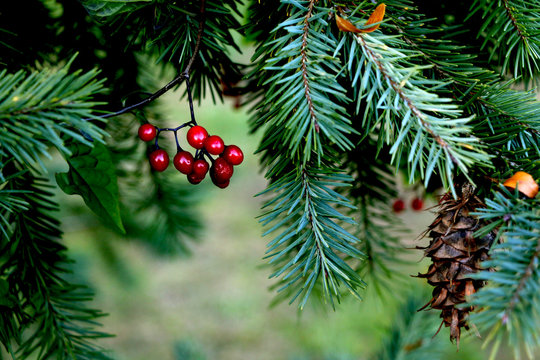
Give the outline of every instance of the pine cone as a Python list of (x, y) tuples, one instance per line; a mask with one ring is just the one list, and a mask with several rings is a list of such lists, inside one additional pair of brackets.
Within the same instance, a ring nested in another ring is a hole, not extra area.
[(438, 216), (425, 232), (432, 238), (427, 248), (417, 247), (424, 250), (425, 256), (431, 258), (433, 262), (425, 274), (418, 274), (418, 277), (426, 278), (429, 284), (435, 287), (433, 291), (433, 297), (420, 311), (428, 307), (442, 310), (441, 317), (445, 326), (450, 328), (450, 341), (456, 340), (458, 345), (462, 327), (468, 330), (467, 315), (474, 307), (457, 308), (456, 305), (464, 303), (467, 297), (485, 285), (485, 281), (470, 278), (470, 275), (481, 270), (481, 262), (488, 258), (488, 252), (496, 236), (495, 230), (481, 238), (473, 237), (474, 232), (486, 224), (469, 214), (484, 205), (481, 200), (474, 195), (474, 189), (471, 184), (466, 184), (459, 189), (458, 198), (454, 200), (450, 194), (444, 195), (439, 205)]

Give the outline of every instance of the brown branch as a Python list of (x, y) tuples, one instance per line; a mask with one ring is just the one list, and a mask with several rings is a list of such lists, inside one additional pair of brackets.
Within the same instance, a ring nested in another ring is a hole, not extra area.
[(509, 315), (514, 309), (518, 302), (520, 298), (520, 294), (526, 285), (527, 280), (533, 275), (533, 270), (537, 265), (536, 261), (540, 256), (540, 241), (538, 241), (535, 251), (532, 255), (529, 263), (522, 277), (521, 277), (520, 281), (508, 306), (505, 310), (501, 320), (504, 325), (508, 320)]
[[(391, 86), (412, 112), (420, 121), (425, 130), (431, 135), (440, 146), (444, 148), (448, 148), (448, 144), (437, 134), (431, 129), (429, 124), (425, 121), (424, 116), (421, 112), (413, 103), (404, 93), (399, 84), (389, 75), (387, 71), (379, 60), (377, 54), (370, 49), (361, 35), (355, 35), (357, 39), (361, 40), (361, 45), (364, 49), (370, 56), (374, 62), (375, 62), (381, 73), (390, 84)], [(457, 162), (451, 153), (449, 154), (453, 162)]]
[[(189, 75), (192, 66), (198, 54), (204, 30), (205, 20), (205, 0), (201, 0), (200, 15), (200, 19), (195, 48), (193, 53), (182, 73), (153, 94), (141, 101), (135, 104), (123, 108), (115, 112), (99, 116), (99, 118), (108, 118), (123, 114), (145, 105), (155, 100), (177, 85), (182, 83)], [(88, 121), (93, 119), (84, 119)]]
[(527, 38), (523, 33), (519, 27), (516, 19), (513, 14), (512, 15), (511, 9), (508, 3), (508, 0), (504, 0), (502, 1), (507, 14), (511, 21), (514, 27), (517, 31), (519, 35), (524, 42), (527, 42)]
[(301, 50), (302, 60), (302, 73), (306, 100), (307, 100), (310, 113), (316, 132), (318, 133), (320, 129), (315, 113), (312, 99), (310, 95), (310, 91), (307, 72), (307, 56), (306, 52), (309, 27), (309, 19), (312, 15), (314, 4), (316, 0), (311, 0), (310, 2), (308, 11), (305, 18), (304, 23), (302, 42)]

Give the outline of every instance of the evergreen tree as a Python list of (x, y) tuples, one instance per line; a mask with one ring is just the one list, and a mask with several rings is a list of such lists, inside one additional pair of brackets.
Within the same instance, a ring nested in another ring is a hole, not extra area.
[[(441, 310), (442, 324), (450, 327), (451, 339), (459, 340), (462, 328), (475, 327), (493, 346), (493, 357), (506, 338), (516, 356), (538, 357), (540, 341), (540, 206), (537, 195), (540, 176), (540, 105), (533, 90), (526, 90), (538, 84), (540, 65), (540, 2), (520, 0), (432, 1), (413, 0), (363, 1), (297, 0), (266, 1), (168, 0), (34, 0), (0, 5), (0, 342), (12, 359), (89, 359), (110, 358), (98, 341), (107, 334), (96, 329), (101, 312), (88, 307), (91, 291), (73, 281), (51, 192), (54, 182), (47, 178), (47, 160), (58, 151), (69, 165), (69, 172), (56, 174), (56, 183), (66, 194), (79, 194), (101, 221), (119, 234), (144, 242), (160, 254), (188, 254), (189, 241), (199, 239), (200, 222), (189, 206), (191, 189), (172, 181), (173, 171), (161, 173), (156, 153), (157, 139), (143, 146), (132, 129), (150, 122), (161, 131), (182, 131), (163, 127), (164, 114), (154, 101), (169, 90), (181, 87), (190, 104), (207, 96), (218, 102), (225, 95), (242, 96), (242, 105), (250, 110), (250, 130), (264, 134), (257, 152), (268, 183), (260, 221), (269, 240), (266, 256), (277, 293), (276, 300), (297, 304), (301, 310), (310, 301), (320, 299), (334, 309), (346, 294), (360, 299), (366, 285), (385, 289), (397, 284), (395, 263), (402, 261), (404, 246), (398, 239), (403, 227), (391, 209), (399, 179), (424, 186), (427, 193), (444, 188), (436, 218), (425, 234), (432, 238), (424, 253), (434, 261), (424, 276), (435, 289), (427, 306)], [(377, 359), (412, 357), (402, 347), (428, 336), (416, 322), (432, 323), (435, 311), (428, 320), (415, 320), (418, 299), (406, 301), (390, 338)], [(175, 77), (162, 88), (143, 68), (149, 60), (176, 71)], [(250, 64), (236, 63), (233, 54), (239, 50), (238, 33), (255, 48)], [(228, 185), (221, 177), (230, 167), (212, 159), (211, 180), (221, 188)], [(206, 146), (195, 153), (196, 158), (217, 156)], [(429, 350), (420, 341), (414, 351), (423, 359)], [(194, 108), (185, 127), (195, 128)], [(145, 165), (150, 155), (154, 169)]]

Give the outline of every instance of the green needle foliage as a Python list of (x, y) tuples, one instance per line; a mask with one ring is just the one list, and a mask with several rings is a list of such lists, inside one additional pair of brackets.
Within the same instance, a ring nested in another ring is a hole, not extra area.
[(537, 1), (517, 0), (499, 0), (495, 1), (483, 0), (475, 0), (471, 6), (470, 17), (477, 12), (481, 12), (484, 22), (481, 27), (478, 35), (485, 39), (481, 47), (490, 50), (490, 57), (501, 69), (501, 73), (511, 72), (515, 78), (523, 77), (527, 82), (532, 81), (538, 82), (534, 79), (540, 71), (540, 40), (538, 36), (540, 29), (540, 9)]
[(497, 270), (493, 271), (486, 270), (477, 274), (477, 278), (488, 280), (489, 285), (486, 289), (474, 295), (470, 302), (482, 310), (472, 315), (472, 321), (482, 330), (490, 331), (485, 341), (488, 343), (493, 342), (492, 359), (496, 356), (498, 348), (506, 340), (513, 347), (516, 360), (524, 350), (529, 359), (534, 359), (540, 348), (540, 338), (538, 330), (540, 326), (540, 205), (538, 199), (520, 198), (518, 191), (512, 193), (502, 186), (499, 192), (495, 192), (492, 200), (487, 200), (487, 208), (478, 210), (478, 216), (491, 223), (478, 232), (484, 234), (495, 228), (499, 228), (499, 236), (504, 241), (493, 247), (491, 259), (485, 262), (484, 266)]
[[(80, 71), (68, 72), (72, 60), (58, 70), (50, 69), (45, 69), (39, 72), (35, 71), (29, 74), (22, 70), (14, 74), (9, 74), (6, 70), (0, 71), (0, 119), (2, 123), (0, 141), (0, 169), (6, 160), (12, 158), (32, 168), (38, 165), (44, 170), (44, 166), (41, 156), (49, 157), (48, 148), (53, 145), (63, 152), (70, 154), (69, 149), (65, 145), (65, 141), (70, 138), (78, 142), (91, 145), (89, 137), (101, 142), (106, 133), (88, 119), (101, 120), (92, 111), (99, 103), (90, 101), (91, 97), (103, 91), (103, 82), (95, 79), (99, 71), (94, 70), (84, 73)], [(4, 178), (0, 171), (0, 179)]]
[(57, 211), (57, 206), (50, 198), (54, 195), (50, 192), (51, 186), (45, 180), (33, 177), (29, 172), (21, 172), (8, 178), (1, 193), (18, 194), (18, 208), (2, 209), (2, 216), (10, 225), (7, 235), (3, 234), (0, 243), (0, 286), (2, 294), (0, 325), (0, 340), (12, 358), (63, 359), (110, 359), (102, 349), (93, 344), (95, 340), (107, 335), (95, 330), (97, 318), (104, 315), (99, 311), (87, 308), (86, 303), (92, 299), (92, 293), (83, 286), (70, 283), (67, 279), (70, 261), (65, 254), (66, 248), (58, 242), (61, 235), (58, 221), (51, 212)]
[[(335, 307), (347, 293), (360, 299), (365, 286), (395, 289), (403, 257), (403, 228), (390, 209), (402, 177), (429, 193), (442, 186), (446, 192), (466, 179), (477, 186), (477, 196), (489, 206), (476, 214), (491, 223), (482, 232), (498, 227), (501, 242), (494, 247), (486, 266), (496, 269), (476, 275), (489, 283), (469, 300), (481, 311), (471, 319), (494, 345), (493, 355), (506, 335), (518, 358), (523, 351), (533, 359), (539, 343), (538, 250), (539, 215), (537, 199), (524, 199), (505, 190), (493, 192), (494, 185), (521, 170), (540, 180), (540, 105), (534, 92), (516, 90), (523, 80), (526, 86), (536, 81), (539, 72), (540, 16), (538, 2), (518, 0), (437, 2), (418, 0), (387, 0), (386, 14), (375, 31), (349, 33), (336, 25), (337, 16), (361, 29), (381, 1), (282, 0), (278, 1), (202, 0), (94, 0), (66, 1), (30, 0), (33, 11), (11, 10), (10, 6), (0, 8), (0, 100), (0, 342), (13, 359), (96, 359), (108, 357), (94, 341), (106, 335), (94, 329), (101, 312), (84, 307), (92, 294), (68, 280), (69, 265), (48, 183), (43, 178), (55, 147), (71, 166), (68, 173), (57, 175), (60, 187), (70, 194), (79, 194), (101, 218), (111, 217), (118, 230), (126, 229), (126, 236), (142, 240), (160, 254), (188, 254), (188, 240), (197, 239), (202, 222), (192, 208), (192, 192), (168, 176), (150, 171), (146, 158), (154, 144), (143, 145), (136, 137), (136, 128), (145, 121), (163, 127), (169, 122), (162, 110), (138, 107), (131, 115), (122, 110), (109, 122), (103, 110), (152, 101), (184, 79), (180, 77), (159, 91), (155, 73), (146, 71), (150, 60), (162, 70), (175, 69), (171, 78), (189, 71), (195, 99), (241, 96), (242, 103), (250, 107), (249, 127), (263, 136), (257, 151), (269, 186), (261, 195), (265, 200), (260, 220), (269, 241), (265, 256), (279, 301), (296, 302), (301, 310), (316, 297)], [(374, 359), (430, 358), (434, 343), (427, 341), (433, 321), (429, 314), (414, 314), (419, 301), (408, 299), (385, 347)], [(254, 45), (250, 64), (239, 64), (232, 54), (239, 52), (239, 35)], [(98, 80), (99, 68), (107, 79)], [(64, 65), (57, 59), (71, 59)]]

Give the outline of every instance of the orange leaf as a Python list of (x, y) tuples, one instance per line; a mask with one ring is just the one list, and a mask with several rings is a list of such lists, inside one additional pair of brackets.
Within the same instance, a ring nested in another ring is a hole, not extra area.
[(360, 33), (362, 31), (361, 30), (354, 26), (351, 22), (347, 20), (342, 18), (336, 14), (335, 16), (336, 18), (336, 22), (337, 26), (341, 31), (346, 32)]
[[(366, 26), (375, 23), (381, 22), (384, 18), (386, 5), (384, 3), (380, 3), (376, 8), (369, 18), (365, 25)], [(366, 29), (362, 29), (361, 32), (372, 32), (376, 30), (379, 26), (379, 24), (376, 25)]]
[[(360, 29), (355, 26), (349, 21), (340, 17), (336, 13), (336, 23), (339, 29), (340, 30), (345, 32), (362, 33), (366, 33), (375, 31), (379, 26), (379, 24), (370, 27), (365, 29)], [(378, 5), (367, 21), (364, 26), (367, 26), (372, 24), (381, 22), (384, 18), (386, 5), (383, 3)]]
[(538, 194), (539, 190), (539, 185), (536, 183), (531, 175), (527, 173), (522, 171), (518, 171), (511, 177), (504, 182), (503, 185), (514, 190), (517, 186), (518, 191), (530, 198), (534, 198)]

